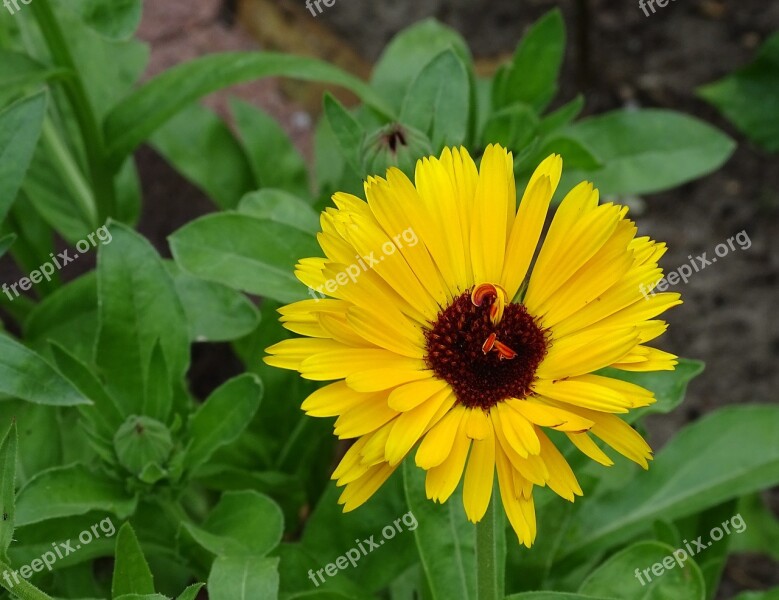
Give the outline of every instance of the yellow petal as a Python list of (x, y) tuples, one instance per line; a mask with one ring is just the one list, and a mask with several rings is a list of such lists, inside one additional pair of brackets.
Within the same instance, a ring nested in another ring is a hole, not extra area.
[(572, 443), (583, 453), (590, 458), (599, 463), (606, 466), (612, 466), (614, 463), (595, 443), (589, 436), (587, 433), (568, 433), (566, 434)]
[(399, 413), (388, 407), (385, 398), (381, 397), (373, 401), (354, 408), (340, 415), (336, 421), (334, 431), (335, 435), (342, 439), (356, 438), (375, 431), (396, 417)]
[(541, 443), (541, 456), (548, 469), (549, 475), (547, 479), (547, 483), (552, 490), (562, 497), (572, 502), (574, 501), (574, 495), (582, 496), (583, 492), (575, 476), (568, 463), (556, 447), (543, 432), (537, 431), (538, 436)]
[(639, 337), (635, 326), (626, 328), (606, 328), (574, 334), (558, 340), (553, 339), (546, 356), (537, 369), (537, 376), (542, 379), (555, 379), (574, 376), (592, 372), (607, 366), (617, 361), (637, 345)]
[(489, 435), (491, 428), (488, 415), (482, 409), (478, 408), (476, 409), (468, 409), (468, 412), (465, 423), (466, 427), (465, 431), (467, 436), (474, 440), (484, 440)]
[(346, 485), (346, 486), (337, 503), (344, 505), (343, 512), (349, 512), (357, 508), (367, 501), (386, 481), (395, 470), (397, 466), (391, 466), (383, 462), (382, 464), (372, 467), (360, 478)]
[(532, 425), (522, 414), (509, 408), (508, 403), (499, 403), (496, 407), (501, 426), (502, 431), (507, 441), (510, 445), (520, 456), (525, 457), (531, 454), (538, 454), (540, 451), (540, 446), (538, 438)]
[(626, 413), (633, 405), (631, 398), (616, 390), (603, 384), (597, 376), (589, 374), (573, 378), (555, 381), (545, 380), (538, 380), (533, 384), (534, 390), (539, 396), (552, 399), (573, 406), (578, 406), (595, 410), (614, 413)]
[(583, 418), (573, 413), (547, 405), (538, 403), (529, 398), (521, 400), (513, 399), (505, 402), (506, 405), (520, 413), (528, 422), (544, 427), (548, 427), (557, 430), (567, 432), (579, 432), (588, 430), (593, 425), (592, 421)]
[(352, 329), (365, 339), (376, 345), (401, 355), (413, 358), (425, 358), (425, 341), (421, 329), (410, 322), (406, 317), (399, 313), (393, 318), (378, 319), (363, 309), (356, 307), (349, 309), (346, 319)]
[(562, 158), (558, 155), (551, 155), (542, 162), (531, 177), (519, 206), (518, 212), (509, 237), (506, 252), (506, 259), (503, 270), (502, 284), (510, 300), (514, 297), (526, 275), (536, 250), (549, 208), (550, 203), (559, 182), (562, 170)]
[(310, 394), (303, 402), (301, 407), (309, 416), (320, 417), (330, 417), (337, 416), (348, 410), (373, 403), (386, 396), (386, 394), (378, 393), (361, 393), (348, 388), (343, 380), (325, 386)]
[(455, 407), (446, 415), (426, 434), (419, 447), (415, 456), (416, 465), (426, 470), (441, 465), (451, 454), (457, 433), (460, 429), (463, 419), (468, 412), (462, 405)]
[(463, 493), (463, 502), (467, 518), (474, 523), (480, 521), (489, 506), (493, 485), (495, 466), (495, 438), (490, 421), (487, 419), (488, 433), (484, 439), (474, 441), (472, 447), (465, 474)]
[(305, 378), (315, 380), (331, 380), (343, 378), (358, 372), (372, 369), (381, 364), (385, 368), (391, 368), (413, 370), (424, 368), (424, 363), (420, 360), (400, 356), (383, 349), (363, 348), (347, 348), (343, 349), (320, 352), (303, 360), (299, 368), (301, 375)]
[(451, 390), (446, 388), (412, 410), (401, 413), (395, 420), (386, 445), (386, 459), (392, 465), (398, 464), (419, 440), (431, 424), (432, 420), (443, 406), (451, 407), (456, 400)]
[(428, 498), (434, 501), (443, 503), (451, 496), (460, 481), (471, 444), (471, 440), (465, 435), (463, 418), (454, 439), (451, 451), (446, 459), (439, 465), (428, 469), (426, 477), (426, 494)]
[(356, 372), (348, 375), (345, 381), (348, 386), (356, 391), (369, 392), (390, 389), (402, 384), (434, 377), (433, 371), (425, 369), (423, 364), (418, 364), (408, 368), (374, 368)]
[(435, 378), (431, 378), (402, 385), (392, 391), (387, 400), (388, 405), (393, 409), (399, 412), (406, 412), (415, 408), (435, 395), (448, 387), (448, 382)]
[(514, 482), (515, 473), (509, 460), (499, 444), (496, 449), (496, 465), (501, 496), (503, 506), (510, 523), (518, 538), (519, 542), (530, 548), (536, 536), (536, 523), (532, 495), (526, 500), (520, 495), (516, 494)]
[(506, 247), (509, 207), (513, 215), (516, 198), (509, 198), (509, 178), (513, 181), (514, 174), (507, 167), (506, 150), (496, 145), (489, 145), (482, 158), (476, 195), (476, 205), (472, 217), (470, 247), (475, 281), (499, 282), (502, 274)]

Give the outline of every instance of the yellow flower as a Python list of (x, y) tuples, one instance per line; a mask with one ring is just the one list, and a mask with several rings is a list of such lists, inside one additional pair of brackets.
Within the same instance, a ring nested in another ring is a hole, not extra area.
[(545, 485), (570, 502), (583, 493), (570, 466), (544, 431), (561, 431), (581, 452), (605, 466), (613, 463), (590, 436), (594, 436), (646, 469), (652, 451), (638, 433), (616, 415), (654, 402), (653, 394), (640, 386), (592, 373), (607, 366), (629, 371), (673, 370), (677, 357), (645, 345), (668, 327), (656, 316), (682, 301), (676, 293), (642, 294), (663, 276), (657, 264), (666, 246), (636, 235), (636, 225), (626, 218), (627, 208), (609, 203), (599, 205), (597, 192), (589, 182), (576, 186), (560, 204), (533, 265), (549, 206), (562, 174), (562, 159), (554, 154), (542, 162), (530, 179), (517, 211), (512, 155), (496, 145), (486, 148), (479, 171), (465, 149), (445, 149), (439, 159), (432, 157), (418, 161), (414, 184), (397, 169), (389, 169), (386, 179), (371, 176), (365, 184), (366, 201), (343, 192), (333, 196), (336, 207), (323, 212), (318, 240), (326, 257), (301, 259), (296, 274), (304, 284), (329, 296), (296, 302), (280, 309), (285, 328), (307, 337), (282, 341), (268, 349), (267, 364), (299, 371), (305, 379), (333, 382), (310, 395), (301, 406), (310, 416), (337, 417), (335, 433), (341, 439), (356, 439), (333, 474), (343, 492), (339, 501), (347, 512), (366, 502), (415, 447), (415, 463), (426, 471), (427, 497), (445, 503), (464, 476), (463, 501), (468, 520), (479, 522), (489, 505), (496, 470), (504, 509), (521, 543), (531, 546), (537, 533), (532, 488)]

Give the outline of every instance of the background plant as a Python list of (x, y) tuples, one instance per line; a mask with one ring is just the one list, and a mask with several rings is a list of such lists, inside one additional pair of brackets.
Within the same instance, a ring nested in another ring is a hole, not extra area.
[[(72, 598), (194, 598), (204, 581), (211, 599), (270, 598), (474, 598), (474, 531), (457, 508), (423, 502), (419, 474), (410, 467), (392, 479), (371, 503), (356, 513), (341, 516), (328, 477), (337, 449), (327, 422), (304, 418), (298, 405), (314, 385), (261, 365), (262, 349), (286, 335), (276, 322), (276, 307), (307, 295), (292, 273), (297, 258), (316, 254), (317, 213), (336, 189), (360, 193), (362, 178), (394, 164), (410, 173), (417, 158), (462, 143), (477, 157), (489, 141), (512, 148), (520, 181), (547, 154), (559, 151), (567, 164), (564, 185), (591, 178), (607, 197), (651, 193), (680, 185), (720, 167), (734, 149), (728, 137), (695, 118), (664, 110), (619, 111), (578, 120), (585, 99), (555, 99), (566, 34), (559, 13), (549, 13), (523, 37), (512, 60), (490, 78), (476, 77), (468, 48), (457, 33), (433, 21), (420, 22), (392, 40), (368, 84), (318, 60), (268, 53), (207, 55), (139, 85), (149, 51), (132, 37), (142, 10), (138, 0), (34, 0), (27, 11), (0, 19), (0, 246), (25, 274), (108, 221), (114, 240), (99, 249), (96, 269), (68, 282), (61, 273), (23, 300), (0, 296), (8, 324), (0, 339), (0, 427), (8, 431), (0, 448), (0, 555), (15, 569), (105, 517), (126, 523), (114, 539), (99, 539), (32, 580), (52, 596)], [(626, 565), (645, 566), (740, 510), (750, 534), (710, 549), (683, 579), (663, 577), (644, 590), (648, 598), (712, 598), (730, 549), (775, 552), (778, 524), (755, 494), (779, 481), (779, 412), (775, 406), (738, 406), (718, 411), (676, 435), (645, 475), (621, 460), (609, 471), (573, 462), (589, 497), (571, 506), (538, 498), (540, 540), (529, 552), (497, 536), (506, 593), (518, 598), (613, 598), (615, 581), (636, 586)], [(243, 81), (275, 75), (332, 83), (354, 92), (362, 103), (349, 110), (331, 95), (324, 98), (312, 172), (276, 123), (259, 109), (239, 101), (231, 103), (232, 127), (196, 102), (204, 95)], [(135, 230), (142, 203), (132, 152), (147, 142), (213, 200), (215, 212), (185, 225), (168, 239), (173, 260), (165, 259)], [(306, 576), (410, 509), (420, 523), (414, 534), (394, 539), (392, 552), (377, 552), (315, 590)], [(230, 342), (246, 370), (203, 399), (192, 396), (187, 377), (194, 343)], [(681, 403), (687, 383), (703, 369), (697, 361), (683, 360), (676, 372), (629, 376), (657, 394), (658, 403), (636, 415), (639, 429), (648, 415), (669, 412)]]

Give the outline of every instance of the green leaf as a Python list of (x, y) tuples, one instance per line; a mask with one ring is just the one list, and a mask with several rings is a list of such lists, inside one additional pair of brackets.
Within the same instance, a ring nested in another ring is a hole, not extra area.
[(165, 261), (165, 265), (173, 281), (184, 309), (189, 327), (189, 339), (193, 342), (216, 342), (233, 340), (249, 334), (256, 328), (260, 319), (258, 310), (252, 302), (244, 295), (223, 285), (203, 280), (184, 272), (173, 261)]
[(432, 142), (434, 154), (448, 146), (459, 146), (465, 142), (468, 131), (470, 111), (470, 98), (469, 75), (466, 67), (454, 51), (448, 49), (431, 59), (418, 74), (409, 87), (402, 106), (400, 122), (427, 133)]
[(263, 219), (285, 224), (307, 233), (314, 234), (319, 230), (319, 214), (307, 203), (297, 197), (282, 190), (272, 189), (265, 189), (249, 193), (242, 199), (238, 207), (239, 212), (259, 219)]
[(759, 493), (741, 498), (737, 509), (744, 521), (748, 526), (741, 534), (732, 538), (731, 543), (731, 551), (736, 552), (747, 552), (767, 554), (775, 561), (779, 561), (779, 520), (765, 502)]
[(128, 522), (119, 529), (116, 541), (116, 548), (114, 568), (112, 582), (112, 598), (117, 598), (126, 594), (154, 594), (154, 587), (153, 578), (134, 530)]
[(483, 144), (497, 143), (516, 152), (522, 150), (534, 136), (538, 128), (539, 121), (537, 115), (528, 105), (517, 103), (496, 111), (492, 114), (485, 125), (483, 136)]
[(703, 86), (697, 90), (699, 96), (715, 106), (749, 138), (770, 152), (779, 152), (779, 121), (776, 117), (776, 108), (779, 103), (779, 31), (765, 41), (754, 62), (719, 81)]
[(242, 196), (256, 186), (251, 167), (242, 147), (226, 124), (209, 109), (193, 104), (183, 109), (155, 132), (150, 139), (151, 145), (159, 152), (188, 180), (210, 197), (222, 210), (235, 207)]
[(40, 93), (19, 101), (0, 111), (0, 222), (5, 218), (18, 193), (30, 163), (39, 138), (46, 108), (47, 98), (45, 93)]
[[(115, 517), (108, 517), (105, 512), (95, 511), (80, 515), (51, 519), (35, 524), (19, 528), (14, 533), (15, 540), (8, 552), (12, 564), (19, 565), (26, 564), (48, 552), (53, 551), (52, 543), (70, 542), (74, 552), (62, 552), (63, 558), (56, 561), (52, 569), (59, 571), (81, 564), (88, 563), (96, 558), (113, 556), (115, 548), (115, 541), (112, 537), (117, 533), (114, 524)], [(82, 543), (78, 538), (79, 534), (88, 530), (93, 539), (89, 543), (78, 548)], [(94, 531), (90, 528), (95, 527)]]
[(601, 370), (599, 374), (636, 384), (653, 392), (655, 396), (656, 402), (650, 406), (633, 410), (624, 417), (630, 423), (651, 414), (666, 414), (671, 412), (679, 406), (684, 399), (689, 382), (703, 372), (705, 365), (702, 361), (680, 358), (678, 364), (673, 371), (637, 372), (631, 372), (608, 368)]
[(320, 81), (342, 86), (360, 96), (363, 101), (384, 113), (391, 113), (381, 96), (360, 80), (327, 63), (311, 58), (273, 53), (228, 53), (212, 54), (175, 67), (156, 77), (121, 101), (105, 119), (105, 138), (111, 141), (109, 152), (116, 165), (158, 128), (183, 108), (201, 97), (218, 90), (236, 84), (265, 77), (284, 76), (298, 79)]
[(30, 56), (4, 49), (0, 49), (0, 86), (4, 91), (16, 87), (20, 87), (43, 81), (56, 76), (63, 76), (66, 72), (59, 70), (51, 69), (34, 60)]
[(663, 191), (703, 176), (719, 168), (733, 152), (735, 145), (727, 136), (702, 121), (671, 111), (650, 109), (632, 111), (620, 110), (589, 118), (560, 131), (566, 137), (578, 141), (586, 147), (604, 164), (601, 168), (593, 171), (570, 170), (565, 173), (561, 190), (567, 190), (583, 179), (592, 180), (603, 195), (645, 194)]
[(462, 509), (461, 494), (459, 490), (444, 504), (433, 503), (427, 499), (424, 489), (424, 471), (418, 468), (411, 461), (405, 460), (403, 468), (406, 496), (409, 507), (419, 524), (414, 533), (418, 552), (429, 588), (432, 600), (444, 600), (455, 598), (466, 600), (476, 599), (475, 528), (472, 523), (468, 522)]
[(410, 86), (425, 66), (438, 55), (448, 49), (452, 49), (467, 66), (473, 62), (467, 44), (456, 31), (443, 25), (432, 19), (427, 19), (403, 30), (387, 45), (372, 74), (372, 84), (377, 93), (395, 108), (399, 110)]
[(17, 489), (21, 488), (30, 478), (42, 470), (61, 465), (63, 461), (63, 442), (64, 434), (58, 412), (55, 407), (36, 404), (21, 400), (3, 400), (0, 404), (0, 423), (7, 423), (13, 419), (16, 420), (18, 432), (18, 445), (16, 479)]
[(230, 99), (230, 108), (235, 120), (238, 133), (256, 182), (261, 188), (279, 188), (291, 193), (305, 197), (310, 194), (307, 171), (305, 162), (282, 128), (274, 119), (258, 108), (237, 99)]
[[(374, 593), (382, 590), (417, 561), (414, 545), (414, 532), (423, 526), (425, 512), (417, 519), (417, 507), (409, 506), (405, 498), (400, 473), (396, 473), (378, 490), (364, 509), (344, 514), (337, 500), (342, 491), (331, 482), (308, 520), (302, 537), (303, 549), (315, 559), (317, 565), (314, 570), (333, 565), (330, 569), (346, 568), (344, 572), (335, 577), (325, 577), (326, 582), (343, 578), (347, 578)], [(353, 567), (348, 557), (349, 552), (357, 567)], [(424, 495), (418, 500), (431, 504)], [(366, 553), (357, 557), (361, 550), (358, 541)], [(310, 588), (314, 583), (306, 581), (306, 587)], [(440, 530), (435, 534), (443, 538)], [(458, 591), (457, 599), (462, 598)]]
[(127, 39), (132, 36), (140, 23), (142, 8), (142, 0), (60, 0), (61, 4), (79, 15), (84, 22), (102, 35), (110, 39), (119, 40)]
[(779, 600), (779, 587), (771, 590), (766, 591), (762, 592), (746, 592), (738, 595), (732, 599), (734, 600)]
[(256, 375), (245, 374), (228, 381), (212, 393), (201, 407), (190, 419), (189, 428), (190, 443), (187, 449), (185, 463), (188, 468), (193, 469), (207, 462), (217, 449), (235, 440), (248, 425), (258, 408), (263, 394), (262, 382)]
[(47, 362), (38, 354), (4, 334), (0, 334), (0, 393), (35, 403), (58, 406), (70, 406), (91, 403), (65, 379)]
[(493, 105), (498, 109), (517, 102), (526, 103), (539, 112), (547, 106), (557, 92), (557, 82), (565, 51), (565, 28), (563, 18), (558, 8), (549, 12), (537, 22), (533, 26), (522, 39), (516, 51), (512, 62), (502, 76), (496, 78), (493, 93)]
[[(326, 564), (310, 553), (299, 543), (282, 543), (278, 551), (280, 559), (279, 569), (280, 573), (282, 597), (291, 600), (363, 600), (376, 597), (365, 589), (352, 582), (345, 574), (341, 576), (326, 578), (323, 584), (315, 572), (324, 568)], [(315, 586), (314, 580), (320, 585)], [(313, 579), (310, 572), (314, 572)]]
[(20, 527), (56, 518), (83, 514), (93, 510), (109, 511), (123, 520), (135, 510), (136, 499), (127, 495), (122, 483), (109, 478), (103, 473), (90, 471), (83, 465), (75, 464), (69, 466), (50, 469), (37, 474), (18, 492), (16, 510), (16, 525)]
[[(55, 7), (55, 13), (77, 71), (89, 98), (92, 109), (97, 117), (102, 120), (108, 112), (117, 102), (126, 97), (132, 86), (145, 71), (150, 55), (149, 46), (136, 40), (119, 41), (106, 38), (82, 20), (80, 16), (65, 7), (71, 5), (71, 0), (60, 0), (60, 5)], [(118, 161), (117, 168), (125, 161)]]
[(199, 592), (204, 585), (203, 583), (196, 583), (186, 588), (186, 589), (182, 594), (178, 596), (176, 600), (196, 600)]
[(332, 152), (333, 148), (337, 148), (339, 143), (329, 124), (327, 118), (321, 118), (317, 124), (314, 133), (314, 176), (317, 193), (319, 197), (319, 204), (324, 205), (329, 202), (331, 195), (337, 191), (345, 191), (353, 193), (361, 193), (361, 183), (353, 174), (353, 169), (348, 169), (345, 160), (340, 152)]
[(544, 141), (543, 145), (534, 152), (534, 158), (527, 162), (528, 172), (532, 171), (543, 160), (550, 155), (555, 153), (562, 156), (564, 168), (592, 171), (603, 166), (599, 159), (594, 155), (592, 149), (578, 140), (558, 135), (555, 136)]
[[(24, 190), (23, 189), (11, 207), (6, 219), (7, 229), (17, 235), (17, 239), (10, 251), (14, 260), (22, 271), (28, 273), (38, 269), (43, 264), (51, 261), (50, 255), (55, 249), (53, 243), (53, 232), (51, 228), (40, 216)], [(42, 280), (32, 290), (37, 294), (43, 296), (50, 294), (56, 289), (59, 279), (59, 275), (56, 271), (51, 277), (51, 281)], [(14, 294), (14, 303), (23, 304), (25, 300), (16, 295), (22, 291), (17, 288)]]
[(15, 492), (16, 476), (17, 446), (18, 440), (16, 423), (14, 420), (0, 444), (0, 559), (6, 560), (6, 553), (13, 537), (15, 522)]
[(580, 114), (584, 107), (585, 102), (583, 96), (579, 95), (573, 100), (551, 113), (541, 119), (538, 132), (542, 135), (550, 134), (556, 130), (569, 124)]
[(114, 223), (110, 225), (112, 241), (100, 247), (98, 258), (99, 333), (96, 348), (95, 361), (102, 371), (109, 392), (117, 399), (125, 415), (138, 414), (142, 409), (148, 368), (155, 345), (160, 342), (172, 382), (177, 382), (183, 379), (189, 360), (189, 340), (185, 315), (174, 286), (161, 260), (149, 242), (127, 227)]
[(324, 113), (330, 128), (336, 140), (341, 153), (347, 163), (357, 175), (362, 175), (363, 171), (360, 165), (360, 156), (366, 133), (363, 127), (343, 106), (340, 102), (327, 92), (324, 98)]
[(277, 600), (279, 588), (278, 558), (238, 557), (219, 557), (214, 562), (208, 580), (207, 587), (210, 600), (255, 600), (259, 598), (266, 600)]
[(597, 597), (589, 595), (585, 595), (573, 593), (561, 592), (538, 591), (536, 592), (528, 592), (507, 596), (504, 600), (614, 600), (611, 598)]
[(97, 335), (97, 279), (93, 270), (65, 285), (39, 303), (30, 313), (24, 323), (25, 338), (32, 347), (43, 354), (50, 352), (49, 341), (55, 341), (65, 348), (82, 362), (89, 363), (93, 362), (94, 346)]
[(320, 254), (315, 237), (284, 224), (231, 212), (206, 216), (189, 223), (169, 237), (172, 253), (177, 263), (186, 271), (200, 278), (221, 283), (229, 287), (284, 302), (290, 302), (305, 298), (305, 288), (296, 278), (293, 273), (295, 265), (299, 259)]
[(779, 406), (752, 405), (727, 407), (714, 412), (684, 429), (660, 451), (647, 472), (636, 477), (630, 485), (609, 493), (595, 502), (585, 503), (572, 519), (568, 537), (561, 545), (561, 555), (580, 554), (593, 547), (610, 546), (647, 529), (656, 518), (674, 519), (702, 511), (730, 499), (779, 484)]
[(216, 555), (236, 557), (243, 556), (261, 557), (266, 555), (281, 543), (284, 526), (282, 511), (276, 503), (266, 496), (252, 491), (226, 492), (200, 528), (185, 522), (183, 526), (199, 545)]
[[(677, 522), (679, 531), (673, 540), (669, 543), (675, 548), (681, 547), (684, 541), (697, 539), (699, 535), (703, 540), (710, 539), (709, 545), (706, 549), (695, 556), (695, 560), (700, 569), (704, 581), (707, 599), (712, 600), (716, 597), (720, 582), (728, 557), (731, 541), (737, 537), (738, 531), (737, 522), (746, 527), (746, 523), (740, 515), (733, 515), (736, 511), (737, 499), (734, 498), (725, 502)], [(726, 528), (724, 539), (716, 540), (712, 537), (712, 533), (716, 528), (722, 532)]]
[(65, 140), (70, 134), (66, 128), (59, 130), (47, 116), (43, 123), (41, 141), (35, 151), (24, 185), (24, 192), (41, 217), (53, 228), (72, 246), (97, 228), (96, 203), (93, 192), (87, 179)]
[(173, 406), (173, 392), (164, 354), (159, 343), (156, 343), (152, 353), (149, 366), (146, 372), (147, 376), (142, 414), (163, 422), (167, 421)]
[(0, 257), (2, 257), (9, 249), (17, 238), (16, 234), (9, 234), (4, 236), (0, 237)]
[(106, 391), (99, 379), (88, 369), (90, 368), (57, 342), (52, 342), (51, 349), (58, 369), (84, 396), (94, 403), (90, 406), (79, 406), (80, 412), (94, 425), (107, 435), (112, 435), (123, 421), (119, 408), (115, 401)]
[[(674, 547), (656, 542), (642, 542), (633, 545), (613, 555), (585, 580), (579, 591), (584, 594), (617, 598), (640, 598), (648, 600), (663, 600), (671, 598), (675, 600), (705, 600), (705, 586), (702, 574), (694, 560), (690, 559), (685, 560), (680, 552), (678, 562), (674, 557)], [(652, 567), (659, 564), (656, 572), (652, 572)]]

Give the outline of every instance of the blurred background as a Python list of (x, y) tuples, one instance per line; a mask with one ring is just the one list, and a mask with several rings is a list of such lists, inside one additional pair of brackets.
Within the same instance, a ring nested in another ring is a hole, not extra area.
[[(675, 413), (653, 419), (649, 438), (656, 448), (675, 430), (723, 404), (778, 402), (779, 321), (775, 318), (779, 297), (779, 164), (776, 158), (751, 144), (710, 106), (695, 96), (695, 88), (720, 78), (750, 61), (759, 45), (779, 27), (779, 2), (762, 0), (675, 0), (647, 17), (636, 0), (521, 0), (395, 0), (391, 2), (337, 0), (314, 17), (302, 0), (146, 0), (139, 36), (152, 47), (147, 79), (176, 64), (212, 52), (258, 48), (318, 56), (365, 77), (385, 44), (401, 29), (430, 15), (453, 27), (466, 37), (477, 59), (479, 72), (486, 74), (511, 54), (526, 27), (555, 5), (562, 9), (569, 33), (560, 104), (583, 92), (587, 115), (625, 106), (670, 108), (696, 116), (731, 134), (740, 146), (721, 171), (666, 194), (620, 199), (630, 204), (641, 233), (667, 242), (670, 249), (662, 263), (668, 273), (705, 251), (711, 258), (715, 246), (745, 230), (752, 244), (748, 249), (736, 249), (673, 290), (682, 292), (686, 303), (670, 313), (671, 330), (663, 339), (664, 347), (684, 356), (704, 360), (708, 369), (692, 383), (685, 403)], [(167, 165), (166, 161), (145, 145), (137, 155), (145, 200), (140, 229), (168, 257), (166, 237), (183, 224), (214, 209), (210, 201)], [(310, 161), (313, 127), (320, 109), (322, 87), (266, 79), (212, 96), (205, 102), (227, 118), (226, 98), (236, 95), (266, 110), (277, 119)], [(191, 375), (195, 393), (201, 397), (226, 378), (243, 370), (228, 344), (196, 347)], [(720, 598), (729, 598), (737, 588), (779, 585), (779, 574), (770, 560), (741, 555), (728, 563)], [(62, 274), (68, 280), (91, 265), (82, 264)], [(779, 516), (779, 491), (772, 494), (772, 507)]]

